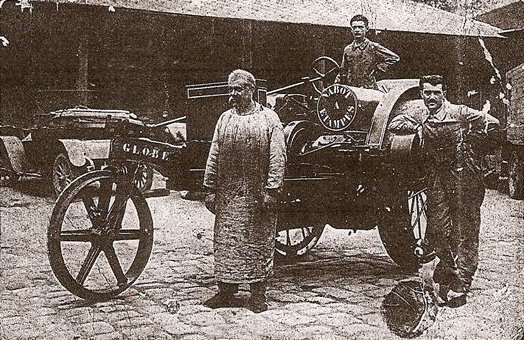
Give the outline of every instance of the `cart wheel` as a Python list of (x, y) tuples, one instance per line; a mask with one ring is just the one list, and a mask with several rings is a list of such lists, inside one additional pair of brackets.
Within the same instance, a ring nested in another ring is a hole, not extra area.
[(509, 196), (514, 199), (522, 199), (524, 196), (524, 163), (521, 156), (518, 151), (519, 150), (514, 150), (511, 155), (509, 163), (509, 167), (508, 186)]
[(423, 263), (431, 261), (435, 256), (428, 245), (425, 240), (425, 235), (427, 224), (427, 201), (426, 188), (414, 191), (408, 191), (406, 204), (402, 204), (390, 212), (383, 225), (379, 226), (379, 234), (383, 244), (388, 254), (394, 262), (403, 267), (410, 268), (417, 268)]
[(151, 189), (153, 181), (153, 170), (152, 166), (145, 164), (141, 163), (143, 164), (138, 165), (137, 173), (135, 175), (133, 183), (135, 184), (135, 185), (142, 193), (147, 191)]
[(276, 253), (282, 256), (291, 258), (301, 256), (307, 253), (316, 245), (320, 238), (325, 227), (323, 224), (319, 226), (309, 227), (296, 227), (278, 231), (275, 245), (276, 249)]
[(62, 191), (76, 178), (79, 172), (71, 163), (66, 154), (60, 152), (55, 158), (53, 163), (52, 174), (52, 183), (54, 192), (56, 196), (59, 196)]
[(139, 276), (147, 264), (152, 251), (153, 239), (152, 217), (146, 201), (138, 189), (128, 181), (117, 180), (111, 170), (98, 170), (81, 175), (68, 186), (58, 199), (52, 213), (48, 234), (48, 254), (51, 267), (59, 282), (70, 292), (84, 299), (93, 300), (104, 300), (115, 296), (127, 289)]

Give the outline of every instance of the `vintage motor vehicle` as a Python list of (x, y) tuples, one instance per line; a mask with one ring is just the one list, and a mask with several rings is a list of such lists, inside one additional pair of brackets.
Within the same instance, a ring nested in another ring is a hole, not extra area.
[[(30, 129), (22, 129), (10, 126), (0, 126), (0, 174), (8, 181), (15, 181), (22, 176), (41, 177), (50, 183), (54, 192), (57, 196), (71, 181), (79, 175), (93, 169), (98, 169), (106, 163), (109, 155), (110, 143), (114, 133), (105, 126), (109, 124), (124, 120), (128, 122), (129, 134), (137, 136), (144, 135), (146, 131), (156, 139), (172, 143), (177, 138), (184, 138), (171, 133), (167, 127), (177, 122), (169, 121), (156, 125), (152, 128), (145, 129), (145, 124), (129, 111), (116, 110), (91, 109), (84, 107), (69, 108), (37, 116), (36, 126)], [(135, 180), (142, 191), (147, 191), (151, 186), (153, 178), (153, 169), (145, 164), (141, 169), (141, 176)]]
[[(259, 102), (266, 103), (266, 98), (271, 99), (284, 124), (288, 155), (283, 199), (278, 208), (279, 220), (275, 247), (281, 256), (292, 258), (306, 254), (316, 245), (326, 225), (339, 229), (368, 230), (377, 227), (385, 248), (393, 261), (402, 267), (415, 268), (432, 257), (424, 239), (426, 216), (426, 195), (418, 158), (420, 143), (417, 136), (394, 136), (387, 131), (388, 124), (394, 116), (410, 110), (420, 109), (423, 104), (418, 98), (418, 80), (384, 80), (380, 82), (381, 91), (330, 83), (338, 71), (338, 64), (329, 57), (321, 57), (312, 64), (317, 76), (267, 93), (264, 82), (260, 81), (256, 93)], [(153, 230), (151, 213), (143, 195), (131, 181), (142, 164), (153, 164), (166, 178), (171, 189), (193, 189), (201, 184), (213, 129), (220, 114), (227, 105), (227, 83), (219, 83), (188, 85), (187, 90), (189, 106), (186, 123), (186, 141), (170, 143), (129, 135), (126, 124), (115, 124), (111, 127), (118, 137), (112, 141), (109, 167), (82, 175), (69, 184), (56, 202), (48, 231), (49, 260), (54, 273), (63, 286), (76, 295), (85, 299), (108, 299), (127, 289), (139, 276), (147, 264), (153, 246)], [(283, 93), (301, 87), (313, 88), (312, 95)]]

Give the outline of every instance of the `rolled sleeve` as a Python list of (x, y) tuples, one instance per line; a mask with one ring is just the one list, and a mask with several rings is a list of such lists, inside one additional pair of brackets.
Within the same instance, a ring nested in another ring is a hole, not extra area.
[(376, 54), (381, 61), (377, 64), (376, 68), (382, 72), (386, 72), (393, 64), (397, 63), (400, 59), (400, 58), (397, 54), (377, 43), (376, 45), (375, 43), (376, 50)]

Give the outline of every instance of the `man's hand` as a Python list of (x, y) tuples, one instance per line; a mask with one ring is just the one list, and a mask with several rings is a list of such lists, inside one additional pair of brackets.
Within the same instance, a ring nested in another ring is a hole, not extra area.
[(214, 214), (215, 214), (215, 194), (213, 193), (208, 193), (206, 196), (205, 201), (205, 205), (208, 210)]

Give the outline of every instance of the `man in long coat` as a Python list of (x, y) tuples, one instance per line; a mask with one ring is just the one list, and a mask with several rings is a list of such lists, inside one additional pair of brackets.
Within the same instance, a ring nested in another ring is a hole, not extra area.
[(452, 104), (445, 99), (446, 90), (442, 77), (437, 75), (423, 76), (420, 81), (420, 92), (426, 107), (423, 111), (396, 116), (390, 123), (389, 130), (401, 134), (419, 132), (422, 136), (427, 172), (427, 202), (428, 206), (426, 238), (435, 251), (439, 261), (433, 274), (434, 283), (439, 283), (439, 296), (449, 307), (457, 307), (466, 303), (466, 298), (478, 265), (479, 234), (481, 221), (480, 210), (485, 194), (481, 167), (482, 145), (485, 141), (489, 129), (499, 123), (497, 119), (487, 113), (474, 110), (466, 106)]
[(218, 294), (203, 303), (210, 308), (228, 307), (235, 304), (233, 295), (237, 292), (239, 284), (250, 284), (251, 296), (247, 306), (256, 313), (267, 309), (265, 293), (267, 279), (272, 273), (276, 231), (276, 214), (274, 209), (283, 185), (286, 152), (283, 127), (276, 113), (254, 101), (255, 79), (251, 73), (243, 70), (235, 70), (229, 76), (228, 83), (230, 90), (229, 102), (233, 107), (221, 115), (216, 126), (205, 170), (204, 186), (210, 193), (206, 199), (206, 205), (215, 211), (214, 246), (215, 274), (219, 290)]

